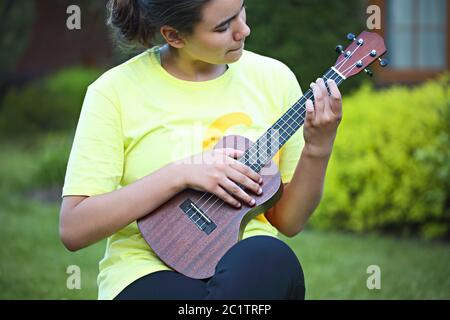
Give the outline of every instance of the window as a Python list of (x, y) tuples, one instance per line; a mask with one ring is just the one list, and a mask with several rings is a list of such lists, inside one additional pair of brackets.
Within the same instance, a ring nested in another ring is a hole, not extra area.
[(413, 83), (433, 78), (450, 69), (450, 0), (369, 0), (369, 4), (377, 5), (381, 8), (382, 20), (382, 30), (372, 30), (378, 32), (384, 37), (388, 51), (386, 56), (390, 61), (389, 67), (385, 68), (374, 67), (378, 83), (382, 84), (395, 83)]
[(426, 70), (441, 70), (447, 68), (447, 41), (446, 0), (388, 0), (386, 8), (387, 10), (387, 23), (388, 33), (387, 44), (390, 51), (391, 68), (399, 70), (409, 70), (413, 69)]

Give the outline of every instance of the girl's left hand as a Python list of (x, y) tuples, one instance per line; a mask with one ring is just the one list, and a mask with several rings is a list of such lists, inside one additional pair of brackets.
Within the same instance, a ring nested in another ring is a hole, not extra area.
[(326, 80), (331, 93), (330, 96), (323, 80), (320, 77), (316, 82), (311, 84), (314, 95), (314, 104), (310, 99), (306, 103), (306, 116), (304, 130), (305, 145), (304, 149), (309, 155), (317, 157), (325, 157), (330, 156), (338, 127), (342, 119), (342, 96), (334, 80)]

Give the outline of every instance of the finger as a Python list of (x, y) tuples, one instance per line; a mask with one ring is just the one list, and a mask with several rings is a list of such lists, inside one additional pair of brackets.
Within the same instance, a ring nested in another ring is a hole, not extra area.
[(235, 207), (240, 209), (241, 205), (240, 201), (239, 201), (234, 198), (220, 186), (217, 186), (213, 193), (219, 198), (230, 205)]
[(317, 84), (319, 87), (322, 97), (323, 97), (324, 113), (329, 114), (327, 113), (331, 113), (330, 104), (330, 102), (328, 90), (323, 79), (322, 78), (318, 78), (317, 80)]
[(327, 81), (328, 86), (330, 89), (331, 108), (332, 112), (339, 117), (343, 116), (342, 115), (342, 97), (337, 85), (335, 81), (331, 79)]
[(257, 173), (248, 166), (238, 161), (233, 161), (230, 165), (232, 168), (238, 171), (249, 178), (257, 183), (262, 183), (263, 181), (262, 176)]
[(253, 192), (254, 194), (261, 195), (262, 193), (262, 189), (258, 183), (254, 182), (254, 181), (238, 171), (232, 168), (226, 173), (228, 177), (228, 178), (236, 183), (237, 183), (245, 188), (245, 190), (249, 190)]
[(314, 102), (315, 116), (318, 117), (323, 113), (324, 107), (324, 103), (322, 94), (320, 89), (317, 83), (313, 83), (312, 82), (311, 87), (313, 91), (314, 98)]
[(312, 101), (313, 100), (308, 99), (305, 105), (306, 109), (306, 113), (305, 122), (309, 124), (309, 125), (313, 125), (315, 117), (314, 105)]
[(236, 158), (240, 158), (246, 152), (241, 150), (230, 148), (224, 148), (226, 149), (222, 149), (223, 153), (227, 156), (236, 159)]
[(322, 78), (318, 78), (316, 83), (319, 87), (321, 93), (323, 97), (327, 97), (328, 95), (328, 89), (326, 87), (324, 80)]
[(231, 180), (227, 178), (227, 179), (220, 183), (220, 186), (224, 189), (235, 198), (239, 198), (250, 206), (252, 206), (255, 204), (255, 200), (245, 192), (235, 183)]

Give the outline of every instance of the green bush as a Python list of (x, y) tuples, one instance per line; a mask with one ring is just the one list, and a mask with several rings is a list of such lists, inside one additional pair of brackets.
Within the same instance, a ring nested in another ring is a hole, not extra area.
[(34, 169), (33, 162), (29, 160), (34, 158), (31, 156), (30, 145), (14, 141), (9, 141), (6, 143), (1, 143), (0, 152), (0, 202), (4, 200), (2, 196), (13, 193), (17, 193), (25, 189), (30, 182), (30, 177)]
[[(351, 32), (357, 35), (366, 28), (366, 19), (370, 16), (366, 15), (367, 2), (359, 0), (336, 1), (330, 0), (314, 1), (294, 0), (275, 2), (271, 0), (247, 0), (247, 21), (252, 31), (251, 35), (246, 39), (246, 48), (252, 51), (278, 59), (287, 64), (295, 73), (302, 87), (306, 90), (311, 82), (314, 81), (333, 65), (337, 57), (335, 50), (336, 45), (341, 44), (345, 47), (351, 43), (346, 39), (346, 35)], [(342, 89), (346, 94), (359, 86), (364, 77), (352, 77)]]
[(62, 133), (51, 133), (43, 136), (34, 152), (34, 169), (29, 186), (33, 186), (35, 188), (42, 188), (59, 186), (62, 187), (64, 180), (65, 173), (73, 138), (72, 134)]
[(311, 221), (311, 226), (324, 229), (338, 229), (362, 232), (375, 230), (393, 232), (404, 234), (418, 234), (426, 238), (435, 238), (449, 235), (450, 227), (450, 89), (448, 76), (435, 81), (430, 81), (414, 88), (396, 87), (380, 91), (376, 91), (366, 86), (349, 98), (344, 100), (344, 118), (340, 127), (328, 169), (323, 199)]
[(73, 138), (73, 134), (68, 132), (54, 132), (32, 137), (27, 142), (19, 141), (3, 143), (0, 153), (0, 194), (4, 195), (17, 193), (24, 194), (40, 193), (58, 189), (62, 187)]
[(77, 122), (87, 87), (91, 83), (100, 75), (100, 71), (91, 69), (79, 68), (71, 68), (57, 73), (42, 80), (34, 82), (22, 88), (12, 88), (6, 95), (2, 102), (0, 110), (0, 137), (7, 139), (28, 136), (43, 132), (62, 130), (73, 130)]

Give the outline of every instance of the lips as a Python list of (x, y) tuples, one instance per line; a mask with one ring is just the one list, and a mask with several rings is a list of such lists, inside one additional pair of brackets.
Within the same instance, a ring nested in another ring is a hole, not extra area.
[(243, 46), (245, 44), (242, 44), (242, 45), (235, 49), (229, 50), (232, 51), (236, 51), (240, 50)]

